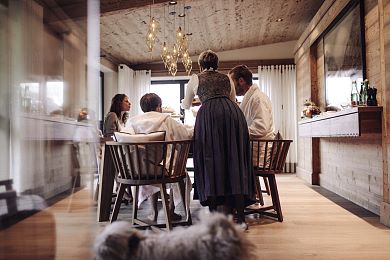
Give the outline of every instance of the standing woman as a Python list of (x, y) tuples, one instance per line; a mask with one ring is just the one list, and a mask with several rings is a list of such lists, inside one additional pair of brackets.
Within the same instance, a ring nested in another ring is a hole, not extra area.
[(201, 53), (198, 60), (201, 71), (198, 75), (198, 83), (197, 94), (202, 104), (197, 114), (194, 132), (194, 170), (196, 191), (202, 206), (209, 206), (210, 211), (215, 211), (218, 205), (223, 205), (237, 211), (238, 223), (243, 223), (244, 228), (247, 228), (245, 221), (244, 210), (245, 206), (255, 203), (255, 192), (254, 177), (252, 169), (248, 128), (244, 115), (236, 103), (228, 98), (232, 87), (228, 76), (216, 71), (218, 67), (218, 57), (215, 52), (209, 50)]
[(114, 132), (118, 132), (122, 130), (123, 129), (128, 118), (128, 113), (126, 113), (130, 110), (131, 104), (128, 98), (125, 94), (116, 94), (112, 99), (111, 104), (110, 111), (106, 116), (104, 122), (103, 133), (105, 137), (112, 137), (114, 134)]

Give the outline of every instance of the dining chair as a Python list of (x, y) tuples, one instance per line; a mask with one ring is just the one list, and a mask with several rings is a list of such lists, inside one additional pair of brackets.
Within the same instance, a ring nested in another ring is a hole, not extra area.
[(244, 214), (252, 214), (256, 213), (276, 218), (281, 222), (283, 221), (283, 216), (278, 191), (275, 174), (282, 173), (283, 171), (288, 151), (292, 140), (277, 140), (251, 139), (250, 142), (252, 154), (252, 162), (255, 176), (258, 182), (258, 177), (262, 177), (268, 180), (270, 188), (270, 194), (272, 202), (272, 206), (264, 206), (264, 201), (261, 205), (261, 207), (253, 206), (247, 207)]
[[(94, 138), (90, 138), (90, 139), (74, 141), (72, 147), (72, 154), (71, 152), (73, 168), (72, 186), (67, 208), (67, 211), (70, 212), (73, 200), (73, 196), (75, 192), (77, 187), (80, 187), (81, 175), (88, 176), (91, 182), (90, 186), (92, 191), (91, 195), (94, 201), (96, 201), (99, 187), (99, 169), (101, 162), (101, 146), (104, 145), (104, 142), (110, 139), (97, 136)], [(95, 179), (97, 178), (96, 185), (95, 187)]]
[[(116, 220), (120, 209), (120, 204), (126, 187), (134, 187), (135, 191), (133, 197), (132, 223), (134, 227), (164, 227), (168, 230), (171, 230), (173, 225), (188, 225), (192, 224), (189, 205), (189, 192), (187, 182), (186, 163), (188, 156), (189, 150), (192, 140), (184, 140), (180, 141), (153, 141), (132, 143), (114, 142), (107, 142), (106, 147), (111, 153), (115, 167), (118, 173), (117, 180), (119, 184), (119, 190), (110, 219), (111, 223)], [(165, 224), (150, 224), (138, 218), (138, 208), (139, 186), (150, 185), (159, 187), (165, 216)], [(168, 196), (166, 190), (168, 184), (173, 184), (178, 183), (182, 201), (185, 209), (186, 217), (184, 221), (172, 223), (169, 209)]]

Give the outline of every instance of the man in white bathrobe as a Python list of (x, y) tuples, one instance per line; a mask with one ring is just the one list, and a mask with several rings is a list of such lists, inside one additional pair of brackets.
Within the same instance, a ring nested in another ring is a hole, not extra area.
[(234, 84), (237, 96), (244, 96), (242, 101), (240, 107), (244, 114), (248, 125), (250, 136), (263, 139), (274, 139), (274, 127), (271, 102), (268, 96), (260, 90), (258, 86), (252, 82), (252, 72), (244, 65), (240, 65), (235, 67), (229, 72), (229, 76)]
[[(240, 65), (235, 67), (229, 72), (229, 76), (234, 85), (237, 96), (244, 96), (239, 108), (243, 111), (249, 130), (250, 137), (260, 139), (275, 139), (272, 106), (271, 102), (268, 96), (260, 90), (258, 86), (252, 82), (253, 75), (246, 65)], [(265, 146), (260, 147), (261, 151), (259, 161), (257, 157), (258, 149), (256, 145), (252, 147), (253, 162), (258, 162), (260, 167), (263, 163)], [(256, 189), (258, 198), (261, 197), (260, 179), (256, 178)], [(268, 161), (270, 155), (268, 153)]]
[[(161, 107), (162, 103), (161, 99), (156, 93), (147, 93), (141, 98), (140, 103), (141, 108), (144, 113), (133, 117), (128, 120), (128, 125), (136, 134), (141, 133), (149, 133), (157, 131), (166, 131), (166, 141), (181, 140), (192, 139), (193, 135), (193, 128), (188, 126), (188, 128), (175, 120), (168, 114), (164, 114)], [(157, 218), (157, 196), (159, 188), (151, 186), (142, 186), (140, 190), (139, 203), (151, 196), (152, 207), (153, 209), (152, 216), (149, 217), (156, 222)], [(171, 198), (170, 202), (172, 218), (176, 220), (180, 218), (180, 215), (175, 214), (173, 201)], [(179, 192), (174, 192), (174, 201), (180, 201), (180, 196)]]

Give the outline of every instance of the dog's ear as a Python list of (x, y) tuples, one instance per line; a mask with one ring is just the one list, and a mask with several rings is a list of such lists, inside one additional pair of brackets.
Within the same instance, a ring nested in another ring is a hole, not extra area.
[(134, 234), (130, 236), (127, 241), (127, 246), (128, 244), (129, 248), (137, 248), (139, 244), (140, 241), (141, 243), (141, 238), (138, 236)]
[(128, 241), (127, 241), (129, 252), (130, 254), (135, 251), (140, 243), (142, 238), (135, 233), (134, 233), (128, 237)]

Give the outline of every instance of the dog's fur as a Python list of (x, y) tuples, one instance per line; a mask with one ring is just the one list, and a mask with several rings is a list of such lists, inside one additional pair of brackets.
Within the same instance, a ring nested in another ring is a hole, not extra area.
[(195, 225), (185, 228), (176, 228), (170, 232), (162, 232), (158, 233), (144, 232), (131, 228), (129, 222), (116, 222), (106, 227), (104, 231), (98, 236), (95, 242), (94, 248), (96, 260), (106, 260), (110, 259), (127, 260), (131, 259), (164, 260), (233, 260), (254, 259), (253, 251), (254, 245), (244, 236), (242, 231), (238, 229), (232, 220), (221, 214), (213, 214), (201, 216), (200, 222)]

